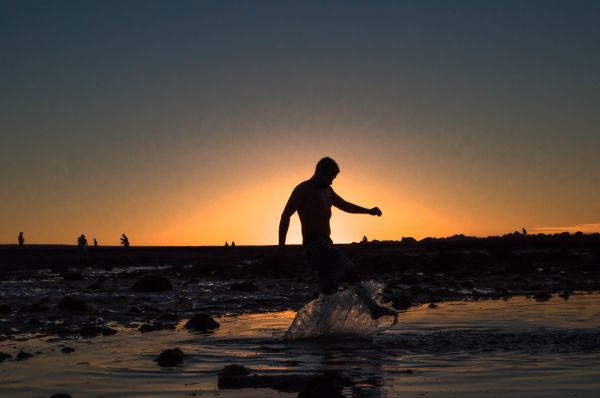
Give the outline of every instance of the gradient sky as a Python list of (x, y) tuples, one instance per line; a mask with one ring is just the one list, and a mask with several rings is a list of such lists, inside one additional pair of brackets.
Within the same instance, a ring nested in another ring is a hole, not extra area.
[[(337, 160), (342, 170), (332, 186), (343, 198), (363, 206), (380, 206), (383, 218), (333, 212), (332, 225), (334, 242), (359, 241), (365, 234), (371, 239), (432, 236), (501, 234), (525, 227), (533, 231), (600, 230), (600, 1), (370, 1), (366, 2), (208, 1), (0, 1), (0, 243), (15, 243), (18, 232), (24, 230), (27, 243), (74, 243), (81, 232), (103, 244), (117, 244), (121, 232), (127, 233), (132, 244), (203, 245), (235, 240), (239, 244), (274, 244), (281, 211), (294, 185), (311, 176), (316, 161), (327, 154)], [(294, 215), (288, 241), (300, 243), (299, 220)]]

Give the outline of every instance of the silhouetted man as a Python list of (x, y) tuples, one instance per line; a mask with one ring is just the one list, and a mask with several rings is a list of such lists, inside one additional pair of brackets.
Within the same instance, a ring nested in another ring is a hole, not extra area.
[(129, 241), (127, 236), (123, 233), (120, 239), (121, 243), (124, 247), (124, 248), (128, 248), (130, 245)]
[(98, 246), (98, 242), (97, 242), (96, 238), (93, 238), (94, 247), (97, 247)]
[(78, 247), (83, 250), (87, 247), (87, 243), (88, 243), (86, 238), (84, 234), (82, 234), (78, 239)]
[(23, 247), (24, 246), (24, 242), (25, 240), (23, 234), (23, 232), (20, 232), (18, 238), (18, 243), (19, 247)]
[(284, 249), (291, 216), (297, 211), (301, 222), (301, 227), (305, 252), (309, 261), (317, 266), (319, 281), (319, 293), (328, 294), (336, 293), (341, 282), (348, 282), (369, 308), (374, 319), (384, 315), (395, 315), (395, 313), (376, 304), (370, 297), (360, 282), (354, 263), (349, 259), (335, 246), (330, 238), (330, 229), (331, 207), (334, 206), (345, 212), (381, 216), (383, 212), (377, 207), (367, 209), (344, 200), (330, 187), (340, 170), (336, 162), (329, 157), (325, 157), (317, 163), (314, 175), (309, 179), (299, 184), (293, 191), (283, 211), (279, 227), (279, 243), (278, 252), (281, 257)]

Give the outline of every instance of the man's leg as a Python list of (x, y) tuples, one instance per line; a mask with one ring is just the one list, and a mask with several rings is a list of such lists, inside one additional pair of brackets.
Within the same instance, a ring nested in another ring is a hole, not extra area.
[[(397, 312), (381, 306), (375, 302), (361, 282), (354, 263), (341, 251), (329, 242), (321, 244), (320, 256), (316, 256), (319, 260), (319, 269), (328, 272), (323, 272), (323, 285), (329, 287), (328, 292), (322, 292), (326, 295), (336, 291), (340, 283), (344, 281), (348, 282), (352, 287), (354, 291), (367, 307), (369, 310), (373, 319), (377, 319), (387, 315), (397, 317)], [(320, 271), (320, 280), (322, 275)]]
[(352, 287), (354, 291), (368, 308), (370, 312), (373, 319), (378, 319), (383, 316), (394, 316), (395, 321), (397, 318), (397, 312), (386, 307), (381, 306), (373, 300), (373, 299), (369, 294), (363, 284), (360, 281), (353, 284)]

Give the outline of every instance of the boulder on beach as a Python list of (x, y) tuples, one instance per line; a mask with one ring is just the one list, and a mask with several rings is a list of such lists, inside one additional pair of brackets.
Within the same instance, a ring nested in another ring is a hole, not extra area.
[(196, 315), (187, 321), (184, 327), (191, 330), (198, 331), (204, 331), (213, 330), (219, 328), (220, 324), (207, 314), (202, 313), (197, 315)]
[(74, 348), (70, 347), (66, 346), (68, 347), (63, 347), (61, 350), (62, 353), (66, 353), (66, 354), (74, 352), (75, 350)]
[(62, 310), (76, 312), (87, 312), (88, 308), (85, 302), (80, 299), (73, 296), (66, 296), (58, 303), (58, 308)]
[(342, 390), (345, 386), (350, 386), (354, 384), (352, 381), (340, 375), (333, 373), (326, 373), (326, 374), (312, 378), (302, 390), (298, 393), (298, 398), (339, 398), (343, 397)]
[(220, 376), (246, 376), (250, 374), (250, 370), (244, 366), (235, 364), (230, 364), (232, 365), (227, 365), (217, 373)]
[(30, 305), (26, 306), (25, 306), (20, 309), (21, 312), (42, 312), (49, 311), (49, 308), (44, 304), (40, 301), (35, 302)]
[(174, 366), (182, 362), (185, 356), (185, 354), (178, 347), (173, 349), (169, 349), (162, 351), (160, 355), (154, 360), (158, 362), (158, 366)]
[(17, 354), (17, 358), (20, 359), (25, 359), (33, 357), (34, 355), (28, 352), (22, 350)]
[(552, 294), (549, 293), (544, 291), (541, 291), (534, 294), (533, 298), (538, 301), (546, 301), (552, 298), (553, 297)]
[(166, 313), (161, 314), (159, 318), (162, 320), (171, 322), (175, 322), (179, 320), (179, 318), (176, 313), (168, 312)]
[(7, 359), (12, 358), (12, 355), (10, 354), (5, 353), (1, 352), (0, 353), (0, 362), (2, 362)]
[(153, 275), (147, 275), (137, 280), (133, 285), (131, 289), (135, 291), (144, 292), (160, 292), (174, 289), (169, 279), (161, 276)]
[(83, 337), (95, 337), (99, 335), (108, 336), (116, 334), (117, 332), (116, 330), (106, 326), (102, 325), (88, 324), (90, 325), (86, 325), (79, 330), (79, 334)]

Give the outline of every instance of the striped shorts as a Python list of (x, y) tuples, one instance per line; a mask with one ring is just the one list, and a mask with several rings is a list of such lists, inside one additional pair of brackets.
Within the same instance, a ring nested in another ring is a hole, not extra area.
[(356, 268), (354, 263), (342, 253), (339, 249), (335, 247), (330, 239), (325, 237), (319, 237), (307, 245), (305, 252), (308, 261), (317, 267), (319, 282), (319, 292), (325, 294), (331, 294), (336, 292), (340, 283), (345, 281), (354, 284), (358, 279), (356, 273)]

